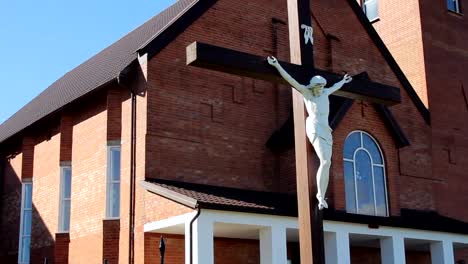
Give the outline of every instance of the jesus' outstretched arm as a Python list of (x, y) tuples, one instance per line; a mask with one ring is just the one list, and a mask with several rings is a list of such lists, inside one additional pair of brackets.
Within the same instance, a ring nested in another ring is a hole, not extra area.
[(279, 63), (277, 59), (273, 56), (269, 56), (267, 59), (269, 64), (275, 67), (283, 78), (294, 88), (303, 94), (306, 90), (306, 88), (294, 79), (291, 75), (287, 73), (284, 69)]
[(336, 83), (331, 87), (327, 89), (328, 94), (331, 94), (342, 88), (344, 84), (348, 83), (352, 81), (352, 77), (348, 74), (345, 74), (345, 75), (342, 80)]

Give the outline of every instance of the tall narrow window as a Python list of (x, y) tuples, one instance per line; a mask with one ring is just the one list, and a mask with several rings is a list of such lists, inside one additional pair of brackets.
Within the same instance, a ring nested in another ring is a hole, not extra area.
[(343, 155), (344, 163), (345, 190), (346, 198), (346, 208), (347, 212), (352, 213), (369, 215), (384, 216), (388, 215), (385, 169), (384, 161), (382, 153), (376, 141), (368, 133), (361, 131), (353, 131), (347, 138), (345, 142)]
[(379, 18), (378, 5), (378, 0), (362, 0), (364, 12), (370, 21), (372, 22), (378, 19)]
[(461, 13), (459, 0), (447, 0), (447, 4), (448, 10), (459, 13)]
[(121, 160), (121, 150), (120, 146), (108, 146), (108, 153), (107, 184), (107, 193), (106, 218), (120, 218), (120, 188)]
[(61, 179), (60, 194), (59, 217), (59, 232), (69, 232), (70, 224), (70, 220), (71, 198), (71, 166), (61, 166)]
[(20, 225), (19, 249), (18, 260), (18, 264), (30, 264), (30, 249), (31, 235), (32, 213), (32, 182), (25, 182), (22, 186), (22, 193)]

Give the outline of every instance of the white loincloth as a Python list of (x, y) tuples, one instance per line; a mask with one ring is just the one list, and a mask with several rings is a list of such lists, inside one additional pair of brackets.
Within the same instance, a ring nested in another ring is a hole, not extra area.
[(333, 145), (332, 131), (333, 131), (328, 124), (324, 125), (316, 122), (315, 123), (313, 119), (307, 117), (306, 122), (306, 133), (312, 145), (316, 139), (319, 138), (323, 139), (328, 144), (331, 146)]

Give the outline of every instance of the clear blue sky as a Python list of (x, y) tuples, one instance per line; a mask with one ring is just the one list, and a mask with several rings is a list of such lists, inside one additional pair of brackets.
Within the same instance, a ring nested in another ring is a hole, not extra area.
[(60, 77), (150, 18), (177, 1), (175, 0), (41, 0), (0, 0), (0, 124), (4, 121)]

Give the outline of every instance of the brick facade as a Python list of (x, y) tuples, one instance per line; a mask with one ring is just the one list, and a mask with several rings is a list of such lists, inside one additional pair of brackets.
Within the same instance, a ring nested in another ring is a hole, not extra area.
[[(136, 139), (135, 263), (157, 263), (159, 234), (143, 233), (143, 224), (192, 211), (188, 208), (149, 193), (138, 186), (138, 182), (149, 177), (265, 191), (295, 192), (294, 149), (276, 155), (264, 146), (271, 134), (285, 122), (291, 111), (291, 91), (289, 87), (185, 66), (185, 47), (195, 40), (264, 56), (275, 55), (281, 60), (289, 60), (286, 1), (275, 0), (237, 1), (220, 0), (150, 61), (141, 61), (136, 76), (126, 85), (109, 84), (91, 96), (81, 99), (33, 129), (28, 129), (2, 145), (0, 153), (4, 164), (1, 188), (0, 257), (3, 263), (17, 263), (21, 190), (21, 181), (32, 179), (34, 211), (32, 241), (32, 263), (38, 263), (46, 258), (53, 263), (102, 263), (105, 258), (110, 263), (128, 263), (129, 251), (131, 110), (130, 89), (144, 92), (136, 97)], [(396, 44), (388, 23), (400, 20), (390, 12), (382, 12), (381, 21), (375, 25), (424, 102), (431, 107), (432, 127), (426, 123), (391, 69), (346, 2), (335, 0), (314, 0), (312, 4), (315, 36), (315, 62), (318, 67), (340, 73), (344, 70), (354, 75), (366, 71), (372, 80), (401, 88), (402, 103), (390, 109), (412, 145), (398, 149), (390, 132), (372, 105), (356, 101), (334, 132), (334, 153), (329, 195), (333, 208), (345, 210), (342, 152), (343, 143), (349, 133), (355, 130), (367, 131), (377, 139), (385, 158), (390, 214), (397, 217), (401, 208), (436, 210), (442, 214), (468, 220), (467, 212), (459, 209), (467, 201), (466, 188), (461, 184), (467, 163), (463, 154), (468, 152), (467, 127), (466, 122), (454, 120), (453, 116), (468, 117), (468, 103), (463, 101), (462, 92), (468, 94), (468, 81), (461, 72), (441, 70), (435, 64), (442, 56), (454, 59), (465, 56), (462, 35), (453, 46), (445, 43), (452, 35), (434, 42), (433, 48), (444, 52), (434, 52), (424, 43), (436, 37), (430, 23), (422, 19), (414, 22), (423, 25), (421, 30), (398, 24), (401, 38)], [(107, 147), (108, 142), (121, 144), (121, 219), (105, 219), (106, 193)], [(215, 254), (219, 264), (242, 263), (259, 263), (258, 240), (216, 239)], [(57, 234), (61, 162), (72, 162), (71, 228), (69, 234)], [(167, 236), (166, 263), (184, 263), (183, 237)], [(364, 256), (371, 262), (377, 253), (355, 248), (352, 259), (359, 259)], [(465, 22), (449, 13), (448, 23), (454, 27)], [(418, 7), (415, 0), (403, 10), (404, 14), (413, 13)], [(422, 18), (435, 12), (432, 7), (421, 5)], [(407, 260), (428, 257), (410, 253)], [(422, 46), (431, 56), (421, 56)], [(415, 36), (423, 35), (423, 41), (415, 40)], [(435, 73), (426, 76), (424, 69)], [(408, 46), (410, 52), (403, 50), (402, 46)]]

